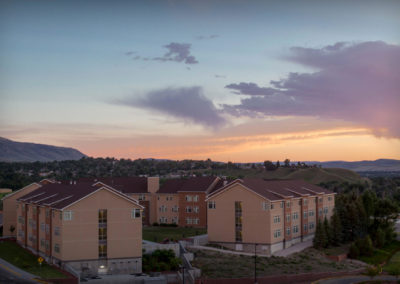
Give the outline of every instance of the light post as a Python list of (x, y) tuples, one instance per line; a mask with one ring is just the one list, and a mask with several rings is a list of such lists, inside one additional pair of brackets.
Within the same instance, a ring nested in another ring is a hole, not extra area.
[(185, 284), (185, 272), (184, 274), (185, 267), (182, 265), (180, 265), (179, 268), (182, 269), (182, 283)]
[(257, 261), (256, 257), (257, 258), (256, 250), (257, 246), (257, 243), (255, 243), (254, 250), (254, 284), (257, 284), (257, 273), (256, 269), (257, 269), (256, 267)]

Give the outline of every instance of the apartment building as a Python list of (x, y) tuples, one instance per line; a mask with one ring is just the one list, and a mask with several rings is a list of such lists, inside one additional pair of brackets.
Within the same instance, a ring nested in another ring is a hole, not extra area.
[(2, 198), (3, 204), (3, 236), (8, 237), (16, 237), (17, 231), (16, 229), (17, 225), (17, 214), (16, 209), (17, 199), (24, 195), (29, 193), (37, 189), (43, 185), (51, 183), (55, 182), (49, 179), (44, 179), (39, 182), (30, 184), (26, 186), (19, 190), (13, 192), (9, 194)]
[(157, 193), (157, 222), (163, 224), (176, 224), (180, 226), (200, 227), (205, 228), (207, 225), (207, 208), (205, 200), (207, 195), (223, 185), (223, 181), (217, 177), (192, 177), (187, 179), (170, 179), (165, 181)]
[(299, 242), (312, 239), (315, 232), (317, 220), (332, 217), (334, 206), (334, 193), (318, 186), (313, 185), (301, 180), (286, 180), (238, 179), (214, 191), (207, 196), (208, 210), (207, 218), (208, 222), (208, 237), (210, 243), (219, 243), (236, 250), (250, 251), (268, 255)]
[(110, 186), (95, 186), (91, 183), (84, 182), (69, 184), (63, 184), (57, 183), (44, 185), (18, 198), (16, 204), (18, 220), (17, 225), (17, 242), (44, 257), (47, 261), (61, 266), (68, 264), (77, 270), (87, 274), (108, 273), (132, 273), (141, 272), (142, 240), (142, 219), (141, 215), (143, 208), (138, 201), (131, 198)]
[[(157, 221), (156, 202), (156, 193), (159, 189), (159, 177), (108, 177), (106, 178), (83, 178), (78, 180), (78, 183), (83, 182), (88, 182), (92, 183), (96, 186), (109, 186), (119, 191), (136, 200), (138, 200), (140, 205), (144, 207), (142, 214), (143, 221), (143, 225), (149, 225)], [(72, 180), (68, 183), (74, 183)]]

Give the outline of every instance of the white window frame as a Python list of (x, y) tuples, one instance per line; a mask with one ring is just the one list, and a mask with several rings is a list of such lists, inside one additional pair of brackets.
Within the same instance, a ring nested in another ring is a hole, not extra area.
[(194, 196), (193, 197), (193, 202), (198, 202), (199, 201), (199, 197), (200, 196), (196, 195)]
[[(140, 218), (142, 217), (141, 210), (139, 209), (132, 209), (131, 214), (131, 218), (134, 219)], [(138, 212), (138, 217), (137, 215)]]
[(192, 200), (192, 196), (190, 195), (186, 195), (185, 197), (186, 201), (191, 202)]
[(68, 211), (64, 211), (63, 214), (63, 220), (65, 221), (69, 221), (73, 220), (73, 211), (69, 210)]
[(216, 205), (215, 201), (209, 201), (208, 204), (208, 209), (216, 209)]

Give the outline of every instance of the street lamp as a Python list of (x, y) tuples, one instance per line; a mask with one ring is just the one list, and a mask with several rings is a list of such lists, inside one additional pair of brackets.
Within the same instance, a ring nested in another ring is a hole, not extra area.
[(182, 269), (182, 283), (185, 284), (185, 273), (184, 275), (185, 267), (182, 265), (180, 265), (179, 268)]

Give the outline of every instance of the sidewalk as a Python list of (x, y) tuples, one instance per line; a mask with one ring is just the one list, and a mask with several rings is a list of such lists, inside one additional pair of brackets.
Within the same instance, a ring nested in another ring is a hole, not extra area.
[(37, 280), (39, 277), (35, 275), (29, 273), (19, 268), (0, 258), (0, 268), (5, 270), (11, 273), (16, 277), (20, 279), (29, 280), (34, 281), (35, 283), (39, 282)]
[[(281, 250), (272, 254), (273, 255), (275, 256), (286, 257), (294, 253), (299, 252), (300, 252), (305, 249), (312, 246), (312, 240), (308, 240), (310, 241), (302, 242), (298, 243), (286, 249)], [(190, 248), (201, 250), (206, 250), (215, 251), (223, 253), (237, 255), (254, 256), (254, 253), (250, 253), (237, 251), (220, 249), (212, 247), (204, 246), (187, 246)], [(257, 257), (270, 257), (269, 255), (265, 255), (259, 254), (257, 252)]]

